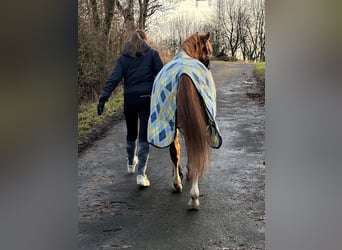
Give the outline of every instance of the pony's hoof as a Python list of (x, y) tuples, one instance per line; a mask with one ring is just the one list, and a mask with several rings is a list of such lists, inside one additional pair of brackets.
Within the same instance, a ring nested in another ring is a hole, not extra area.
[(196, 210), (196, 212), (199, 208), (199, 199), (193, 199), (191, 198), (188, 203), (188, 209), (191, 210)]
[(176, 193), (178, 193), (182, 192), (182, 184), (176, 184), (172, 183), (172, 191)]

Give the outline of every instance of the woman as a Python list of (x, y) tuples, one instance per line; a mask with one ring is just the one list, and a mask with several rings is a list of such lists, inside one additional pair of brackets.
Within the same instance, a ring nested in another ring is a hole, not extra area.
[[(147, 41), (145, 32), (139, 30), (133, 33), (131, 38), (125, 45), (123, 51), (117, 60), (115, 67), (109, 78), (106, 82), (104, 87), (97, 107), (98, 115), (103, 113), (105, 103), (108, 99), (121, 80), (124, 79), (124, 109), (127, 131), (126, 139), (127, 143), (126, 147), (127, 151), (127, 172), (133, 174), (137, 165), (137, 185), (146, 187), (151, 186), (146, 174), (147, 165), (149, 154), (149, 144), (147, 141), (147, 127), (150, 110), (150, 98), (153, 82), (155, 77), (161, 69), (163, 65), (158, 52), (147, 45), (146, 42)], [(138, 146), (137, 144), (137, 136), (139, 135)], [(135, 155), (138, 147), (138, 151), (137, 156)]]

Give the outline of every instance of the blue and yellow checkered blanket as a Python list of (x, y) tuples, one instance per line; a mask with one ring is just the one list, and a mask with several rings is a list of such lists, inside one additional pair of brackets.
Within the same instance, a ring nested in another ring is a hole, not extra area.
[(210, 71), (199, 61), (187, 55), (184, 51), (180, 51), (173, 59), (172, 61), (165, 65), (156, 77), (154, 81), (151, 97), (150, 115), (148, 123), (148, 141), (153, 145), (161, 148), (169, 146), (173, 141), (175, 137), (176, 127), (176, 98), (178, 82), (179, 79), (182, 74), (187, 74), (192, 80), (200, 95), (201, 95), (206, 106), (206, 110), (210, 120), (210, 126), (208, 127), (209, 137), (209, 145), (214, 148), (219, 148), (222, 143), (222, 138), (220, 134), (219, 129), (215, 121), (216, 115), (216, 88)]

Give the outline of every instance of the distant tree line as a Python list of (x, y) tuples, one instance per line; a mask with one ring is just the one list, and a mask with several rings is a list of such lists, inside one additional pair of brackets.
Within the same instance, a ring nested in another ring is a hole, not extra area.
[(211, 31), (211, 42), (213, 46), (215, 56), (226, 55), (235, 58), (239, 56), (242, 60), (259, 61), (265, 61), (265, 0), (212, 0), (208, 2), (215, 8), (214, 14), (204, 21), (184, 13), (173, 17), (168, 24), (168, 31), (170, 36), (162, 42), (167, 45), (171, 51), (175, 53), (177, 49), (187, 36), (199, 30), (207, 31)]
[[(105, 81), (109, 75), (122, 48), (123, 44), (134, 30), (138, 29), (149, 30), (149, 22), (158, 15), (156, 21), (157, 27), (164, 18), (164, 13), (176, 5), (181, 0), (78, 0), (78, 99), (80, 103), (96, 101)], [(265, 61), (265, 0), (209, 0), (210, 4), (215, 8), (214, 14), (204, 21), (185, 14), (176, 15), (169, 20), (161, 33), (163, 39), (158, 48), (163, 45), (168, 49), (165, 54), (172, 56), (177, 52), (180, 45), (188, 36), (197, 31), (210, 31), (212, 44), (214, 49), (214, 55), (226, 55), (232, 57), (240, 56), (243, 60), (260, 61)]]
[(265, 61), (265, 4), (264, 0), (216, 0), (216, 13), (214, 21), (212, 24), (215, 36), (216, 46), (230, 54), (232, 57), (236, 57), (239, 49), (242, 55), (242, 59), (254, 61)]

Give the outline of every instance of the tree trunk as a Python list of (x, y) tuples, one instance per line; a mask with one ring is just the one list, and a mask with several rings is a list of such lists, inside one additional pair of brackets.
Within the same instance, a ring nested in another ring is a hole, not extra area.
[(97, 5), (97, 1), (95, 0), (91, 0), (90, 2), (91, 6), (93, 21), (95, 28), (99, 28), (100, 24), (100, 18), (98, 12)]
[(109, 34), (111, 25), (113, 20), (115, 5), (117, 1), (118, 0), (104, 0), (105, 12), (105, 18), (104, 22), (105, 24), (104, 33), (107, 38)]
[(139, 12), (138, 27), (139, 29), (144, 30), (145, 28), (146, 16), (147, 6), (149, 1), (147, 0), (140, 0), (138, 1), (139, 5)]
[(120, 2), (120, 1), (117, 0), (116, 3), (119, 10), (124, 19), (124, 23), (126, 30), (128, 33), (132, 33), (135, 29), (134, 10), (134, 0), (127, 0), (128, 4), (126, 8), (123, 8)]

